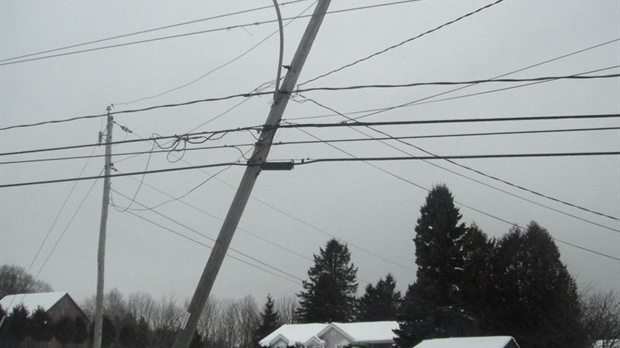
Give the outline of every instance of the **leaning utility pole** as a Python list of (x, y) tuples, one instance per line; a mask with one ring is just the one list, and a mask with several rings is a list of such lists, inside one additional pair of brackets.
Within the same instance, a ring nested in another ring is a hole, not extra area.
[(113, 119), (110, 113), (111, 107), (107, 106), (107, 120), (105, 144), (105, 157), (104, 180), (102, 206), (98, 252), (97, 263), (98, 263), (96, 300), (93, 348), (101, 348), (102, 336), (103, 307), (104, 281), (105, 253), (105, 247), (107, 223), (109, 203), (110, 177), (112, 164), (111, 159), (111, 148), (113, 124)]
[(331, 0), (319, 0), (311, 19), (291, 63), (289, 71), (285, 77), (280, 90), (276, 92), (273, 104), (252, 156), (224, 221), (219, 234), (191, 301), (182, 327), (175, 340), (173, 348), (187, 348), (191, 342), (198, 322), (228, 248), (261, 169), (266, 162), (275, 133), (294, 87), (319, 29)]

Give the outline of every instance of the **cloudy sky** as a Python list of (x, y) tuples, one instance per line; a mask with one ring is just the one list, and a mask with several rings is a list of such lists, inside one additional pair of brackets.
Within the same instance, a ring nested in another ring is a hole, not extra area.
[[(115, 113), (114, 141), (137, 141), (113, 145), (115, 174), (242, 162), (256, 138), (256, 131), (236, 131), (174, 143), (165, 137), (262, 125), (269, 111), (271, 95), (241, 97), (129, 113), (125, 111), (274, 90), (279, 54), (278, 27), (272, 1), (183, 1), (5, 1), (0, 4), (0, 129), (0, 264), (16, 264), (80, 301), (95, 294), (97, 249), (103, 180), (90, 180), (11, 187), (6, 185), (101, 175), (104, 146), (94, 146), (105, 127), (104, 113), (109, 105)], [(445, 183), (451, 190), (467, 224), (475, 223), (491, 237), (501, 237), (514, 225), (525, 226), (533, 219), (551, 232), (570, 271), (582, 288), (620, 289), (620, 156), (599, 153), (620, 151), (620, 122), (617, 117), (578, 119), (522, 120), (327, 128), (279, 129), (269, 159), (291, 161), (344, 158), (484, 155), (478, 159), (323, 162), (299, 165), (289, 172), (264, 172), (260, 175), (212, 293), (219, 297), (292, 295), (300, 290), (313, 256), (332, 236), (349, 244), (361, 289), (391, 271), (402, 290), (415, 279), (414, 227), (426, 195), (435, 184)], [(284, 114), (284, 124), (336, 123), (355, 118), (369, 122), (452, 120), (620, 114), (620, 82), (618, 78), (530, 80), (543, 77), (612, 75), (620, 73), (620, 10), (619, 1), (451, 0), (398, 1), (341, 0), (332, 3), (299, 79), (299, 89)], [(144, 290), (157, 298), (171, 294), (182, 300), (192, 295), (244, 170), (243, 166), (223, 166), (113, 178), (106, 258), (106, 290), (116, 288), (126, 294)], [(285, 27), (283, 65), (289, 64), (315, 5), (314, 1), (280, 1)], [(340, 87), (489, 80), (499, 77), (526, 81), (382, 88), (344, 89)], [(493, 155), (583, 153), (592, 155), (504, 158)], [(72, 150), (29, 151), (88, 144)], [(302, 91), (322, 87), (339, 87), (335, 90)], [(61, 124), (45, 122), (78, 118)]]

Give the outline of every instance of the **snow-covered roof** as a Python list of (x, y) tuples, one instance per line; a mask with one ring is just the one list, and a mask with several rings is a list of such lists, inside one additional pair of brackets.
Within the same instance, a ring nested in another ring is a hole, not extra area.
[(399, 328), (397, 321), (378, 321), (376, 322), (339, 323), (332, 323), (326, 328), (322, 330), (318, 335), (321, 336), (329, 331), (330, 328), (335, 328), (349, 338), (352, 342), (359, 343), (383, 343), (381, 342), (389, 343), (394, 341), (394, 337), (396, 336), (393, 331)]
[(518, 346), (512, 337), (508, 336), (491, 336), (487, 337), (466, 337), (450, 338), (434, 339), (424, 340), (413, 348), (505, 348), (512, 340), (518, 348)]
[(314, 324), (285, 324), (261, 340), (259, 344), (266, 347), (274, 343), (276, 339), (283, 339), (290, 346), (297, 344), (304, 344), (312, 338), (329, 324)]
[(65, 292), (51, 292), (49, 293), (40, 293), (24, 294), (8, 295), (0, 300), (0, 304), (7, 313), (11, 313), (14, 308), (22, 304), (31, 312), (35, 311), (40, 305), (46, 312), (59, 301), (63, 297), (68, 294)]

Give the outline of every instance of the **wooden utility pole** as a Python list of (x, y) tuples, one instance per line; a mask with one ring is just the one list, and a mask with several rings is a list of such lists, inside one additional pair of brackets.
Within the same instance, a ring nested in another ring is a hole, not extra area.
[(288, 102), (290, 93), (292, 92), (324, 17), (331, 0), (319, 0), (311, 19), (294, 56), (289, 69), (280, 89), (276, 93), (272, 107), (248, 165), (213, 248), (191, 301), (183, 325), (175, 340), (173, 348), (187, 348), (191, 342), (199, 319), (212, 288), (233, 236), (249, 198), (254, 185), (261, 169), (261, 165), (266, 162), (274, 136)]
[(97, 283), (96, 302), (94, 328), (94, 335), (93, 348), (101, 348), (102, 336), (103, 307), (104, 285), (105, 251), (106, 234), (109, 203), (110, 177), (112, 164), (111, 157), (111, 148), (113, 124), (113, 119), (110, 113), (112, 108), (108, 105), (107, 112), (107, 120), (105, 144), (105, 157), (104, 180), (102, 206), (97, 263), (98, 263), (97, 274)]

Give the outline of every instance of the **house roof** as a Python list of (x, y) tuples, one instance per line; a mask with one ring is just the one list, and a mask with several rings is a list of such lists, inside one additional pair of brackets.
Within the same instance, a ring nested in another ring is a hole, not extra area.
[(297, 344), (304, 344), (315, 336), (329, 324), (285, 324), (267, 336), (258, 343), (260, 345), (265, 347), (275, 343), (280, 339), (284, 340), (289, 346)]
[(390, 343), (394, 341), (394, 337), (396, 336), (393, 331), (399, 328), (397, 321), (378, 321), (376, 322), (339, 323), (332, 323), (317, 334), (320, 338), (332, 328), (333, 328), (340, 332), (352, 342), (359, 343)]
[(14, 308), (22, 304), (31, 312), (36, 310), (40, 305), (46, 312), (68, 293), (64, 292), (50, 292), (48, 293), (38, 293), (24, 294), (8, 295), (0, 300), (0, 304), (7, 313), (11, 313)]
[(413, 348), (504, 348), (512, 341), (518, 348), (518, 345), (511, 336), (490, 336), (488, 337), (464, 337), (450, 338), (434, 339), (424, 340)]

